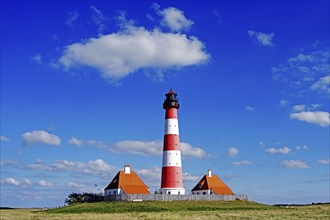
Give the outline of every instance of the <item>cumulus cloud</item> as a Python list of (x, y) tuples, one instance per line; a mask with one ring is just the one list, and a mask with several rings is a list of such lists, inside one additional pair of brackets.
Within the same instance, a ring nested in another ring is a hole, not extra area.
[[(138, 155), (149, 156), (153, 156), (160, 155), (162, 154), (163, 142), (158, 140), (156, 141), (150, 141), (128, 140), (123, 140), (125, 141), (120, 141), (115, 143), (111, 148), (109, 148), (110, 151), (119, 152), (117, 153), (125, 152)], [(194, 147), (190, 144), (185, 142), (181, 142), (180, 145), (180, 149), (183, 157), (187, 157), (189, 158), (193, 157), (198, 158), (204, 158), (208, 156), (206, 152), (202, 149), (197, 147)]]
[(159, 10), (159, 8), (157, 14), (163, 17), (163, 18), (161, 22), (161, 25), (168, 28), (172, 31), (178, 32), (179, 31), (186, 31), (190, 29), (190, 27), (195, 23), (185, 17), (183, 11), (173, 7), (169, 7), (162, 10)]
[(314, 90), (324, 91), (328, 93), (330, 93), (330, 87), (329, 89), (330, 83), (330, 76), (324, 76), (326, 77), (321, 77), (319, 80), (312, 84), (311, 89)]
[(286, 106), (289, 102), (287, 100), (281, 99), (279, 103), (280, 106), (282, 107)]
[(301, 112), (301, 111), (305, 110), (306, 106), (302, 104), (303, 105), (296, 105), (292, 107), (293, 111), (297, 112)]
[(70, 182), (68, 186), (71, 188), (82, 188), (85, 186), (81, 183), (80, 183), (72, 181), (73, 182)]
[(297, 150), (309, 150), (309, 147), (307, 145), (299, 146), (297, 144), (296, 149)]
[(148, 141), (130, 140), (123, 140), (125, 141), (120, 141), (115, 143), (111, 149), (112, 150), (116, 152), (125, 152), (138, 155), (148, 156), (161, 155), (162, 151), (162, 141)]
[(282, 147), (284, 148), (269, 148), (265, 150), (267, 152), (271, 154), (277, 154), (275, 153), (284, 154), (288, 154), (292, 151), (291, 149), (287, 147)]
[(197, 176), (190, 173), (183, 173), (183, 180), (186, 182), (194, 182), (198, 181), (201, 177), (202, 176)]
[(273, 41), (274, 33), (266, 34), (267, 33), (257, 32), (253, 30), (249, 30), (248, 33), (248, 34), (251, 38), (252, 39), (256, 40), (259, 43), (264, 46), (268, 46), (269, 47), (273, 46), (272, 39)]
[(76, 11), (72, 11), (74, 12), (69, 12), (68, 15), (68, 19), (67, 17), (66, 23), (69, 27), (73, 27), (74, 22), (78, 19), (79, 15), (80, 14)]
[(80, 147), (83, 146), (84, 143), (83, 140), (80, 140), (76, 138), (71, 138), (68, 142), (73, 145)]
[(26, 179), (25, 179), (21, 181), (17, 180), (13, 178), (9, 177), (10, 178), (6, 178), (0, 182), (2, 183), (0, 184), (15, 186), (27, 186), (32, 184), (32, 182), (30, 180)]
[(180, 149), (183, 156), (184, 157), (193, 158), (191, 157), (200, 158), (205, 158), (210, 156), (202, 149), (197, 147), (194, 147), (190, 144), (185, 142), (181, 142), (180, 145)]
[(32, 57), (32, 61), (36, 63), (36, 64), (40, 64), (42, 61), (42, 55), (38, 53), (37, 55), (36, 53), (36, 55)]
[(255, 109), (255, 107), (249, 106), (245, 106), (245, 110), (250, 111), (254, 111)]
[(306, 162), (299, 160), (285, 160), (281, 162), (281, 165), (286, 168), (300, 168), (304, 169), (306, 168), (310, 168), (310, 167)]
[(228, 151), (227, 155), (230, 157), (235, 157), (239, 152), (239, 150), (237, 148), (233, 147), (231, 147)]
[(48, 188), (52, 187), (52, 183), (50, 182), (48, 182), (44, 180), (41, 180), (37, 182), (37, 185), (43, 187), (47, 187)]
[(117, 168), (111, 165), (106, 163), (101, 159), (97, 159), (85, 163), (83, 162), (76, 161), (60, 160), (56, 160), (51, 163), (52, 164), (47, 164), (39, 160), (32, 164), (27, 164), (27, 168), (35, 170), (43, 170), (59, 172), (63, 172), (63, 171), (79, 173), (79, 174), (92, 175), (106, 176), (113, 175)]
[(3, 184), (16, 186), (20, 186), (20, 182), (15, 179), (10, 177), (11, 178), (7, 178), (0, 182)]
[(25, 132), (22, 136), (24, 146), (25, 145), (31, 145), (41, 143), (41, 144), (56, 145), (56, 146), (60, 145), (61, 141), (60, 137), (57, 136), (49, 133), (43, 130), (35, 130), (37, 131)]
[(0, 135), (0, 141), (3, 142), (9, 142), (10, 140), (10, 139), (2, 135)]
[(15, 160), (0, 160), (0, 166), (12, 165), (16, 165), (19, 164), (19, 161)]
[(62, 56), (58, 59), (60, 64), (67, 69), (84, 66), (94, 68), (100, 72), (102, 77), (111, 81), (117, 81), (141, 69), (162, 70), (173, 68), (177, 69), (193, 65), (201, 64), (207, 61), (209, 57), (204, 48), (204, 44), (196, 37), (178, 33), (165, 33), (158, 29), (148, 30), (143, 27), (136, 27), (131, 22), (126, 20), (125, 16), (121, 15), (119, 21), (122, 25), (122, 30), (116, 33), (112, 33), (107, 35), (102, 35), (97, 38), (92, 38), (66, 46)]
[(242, 160), (244, 161), (240, 161), (232, 162), (231, 164), (239, 166), (242, 165), (252, 165), (255, 163), (247, 160)]
[(327, 165), (330, 164), (330, 159), (324, 159), (322, 160), (318, 160), (317, 162), (321, 164)]
[(290, 119), (295, 119), (309, 123), (313, 123), (323, 127), (329, 126), (330, 122), (330, 116), (328, 112), (316, 111), (304, 111), (302, 112), (290, 114)]
[(329, 81), (330, 79), (329, 74), (330, 68), (329, 59), (330, 55), (328, 50), (313, 50), (301, 48), (301, 52), (292, 57), (288, 58), (285, 63), (272, 67), (273, 77), (274, 80), (280, 81), (288, 85), (290, 89), (294, 89), (293, 94), (301, 96), (305, 96), (311, 92), (309, 91), (317, 91), (329, 93)]

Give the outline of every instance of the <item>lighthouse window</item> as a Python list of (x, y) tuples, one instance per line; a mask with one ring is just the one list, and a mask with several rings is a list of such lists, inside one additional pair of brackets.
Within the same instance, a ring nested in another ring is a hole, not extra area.
[(176, 182), (179, 183), (179, 181)]
[(177, 173), (178, 175), (178, 172)]
[(175, 164), (178, 165), (178, 163)]

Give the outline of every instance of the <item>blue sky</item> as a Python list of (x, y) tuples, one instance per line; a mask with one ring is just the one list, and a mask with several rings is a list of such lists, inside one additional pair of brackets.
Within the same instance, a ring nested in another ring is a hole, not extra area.
[(160, 187), (161, 160), (164, 120), (163, 99), (171, 87), (177, 93), (180, 103), (179, 118), (181, 145), (183, 160), (184, 184), (187, 191), (191, 190), (201, 177), (210, 169), (224, 180), (235, 193), (247, 194), (251, 200), (270, 204), (279, 203), (329, 202), (329, 68), (329, 1), (81, 1), (1, 1), (1, 206), (24, 207), (45, 207), (62, 205), (67, 195), (72, 192), (101, 192), (118, 171), (128, 162), (153, 192)]

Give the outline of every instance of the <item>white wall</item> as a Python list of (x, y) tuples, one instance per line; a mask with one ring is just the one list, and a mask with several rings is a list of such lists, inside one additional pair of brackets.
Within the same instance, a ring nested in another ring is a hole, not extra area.
[(195, 194), (203, 195), (204, 192), (206, 195), (209, 195), (211, 191), (212, 190), (195, 190), (197, 191), (192, 191), (192, 194), (196, 195)]
[(119, 189), (107, 189), (109, 190), (105, 190), (104, 194), (105, 196), (110, 195), (123, 194), (124, 193), (123, 190)]

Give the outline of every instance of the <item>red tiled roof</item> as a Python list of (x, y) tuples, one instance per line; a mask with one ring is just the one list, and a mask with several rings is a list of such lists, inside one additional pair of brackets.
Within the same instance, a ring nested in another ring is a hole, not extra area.
[(216, 175), (212, 174), (211, 178), (207, 175), (203, 176), (203, 177), (198, 183), (192, 190), (192, 191), (205, 190), (212, 190), (215, 194), (222, 195), (232, 195), (234, 194), (230, 188)]
[(134, 171), (130, 171), (130, 173), (124, 173), (124, 171), (119, 171), (112, 181), (109, 184), (105, 189), (105, 190), (112, 189), (120, 189), (124, 190), (125, 194), (150, 194), (149, 189), (145, 184), (138, 176)]

